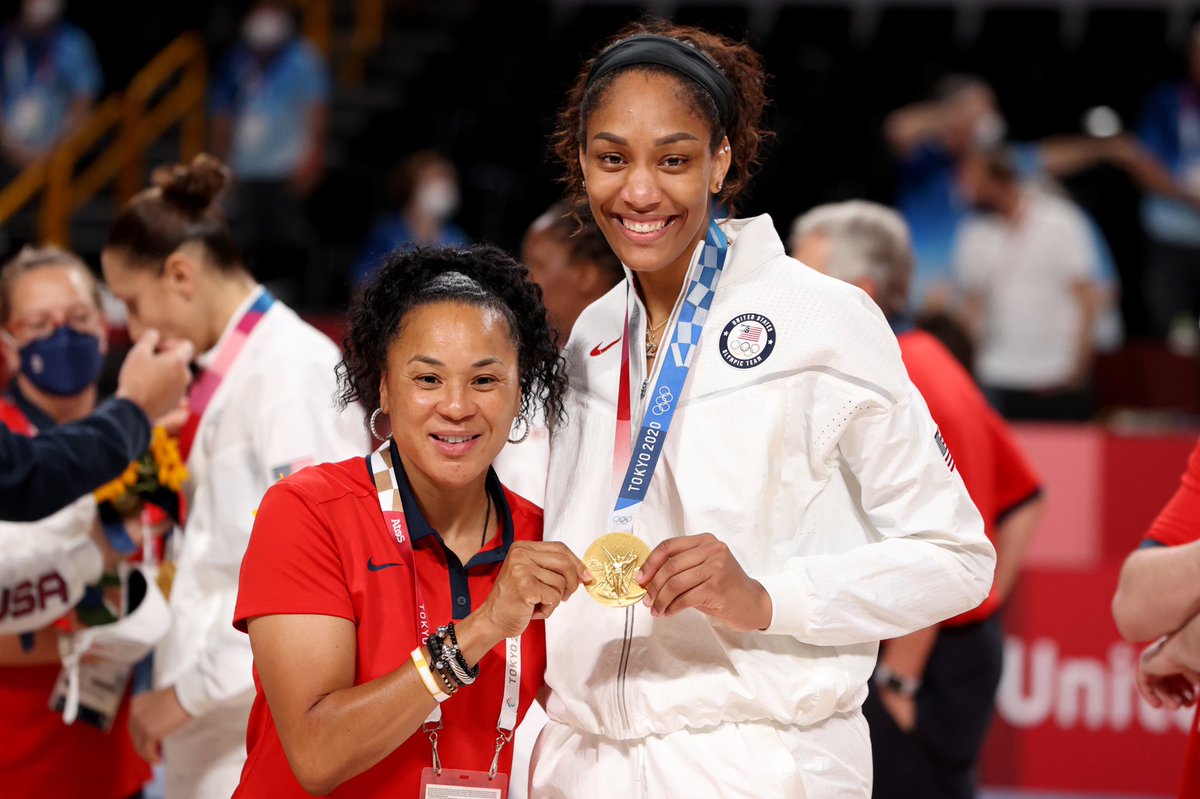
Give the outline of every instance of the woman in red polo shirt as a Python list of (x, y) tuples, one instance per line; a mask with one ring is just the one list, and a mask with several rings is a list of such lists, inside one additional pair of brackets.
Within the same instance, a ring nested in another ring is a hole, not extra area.
[(488, 787), (506, 792), (513, 731), (541, 684), (545, 661), (542, 621), (589, 576), (583, 564), (561, 544), (542, 542), (542, 511), (501, 486), (490, 464), (507, 441), (522, 441), (534, 406), (541, 405), (552, 424), (561, 418), (565, 375), (538, 293), (522, 267), (494, 248), (426, 249), (392, 255), (352, 310), (341, 371), (344, 404), (359, 401), (372, 409), (371, 430), (384, 444), (369, 457), (311, 467), (280, 481), (264, 497), (242, 567), (235, 625), (249, 633), (255, 657), (256, 696), (248, 728), (248, 758), (236, 796), (426, 796), (431, 785)]

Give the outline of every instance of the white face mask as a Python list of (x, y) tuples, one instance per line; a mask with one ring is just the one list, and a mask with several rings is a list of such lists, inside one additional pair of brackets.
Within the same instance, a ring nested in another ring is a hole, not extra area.
[(267, 51), (276, 48), (290, 37), (293, 31), (292, 21), (288, 14), (282, 11), (266, 9), (252, 13), (243, 23), (242, 34), (251, 48), (260, 51)]
[(999, 113), (992, 111), (977, 122), (974, 134), (975, 145), (981, 148), (990, 148), (1003, 142), (1007, 131), (1004, 118)]
[(459, 204), (459, 193), (457, 187), (452, 181), (441, 179), (424, 182), (418, 189), (415, 199), (416, 208), (424, 214), (439, 219), (445, 219), (453, 215)]
[(62, 10), (62, 0), (33, 0), (25, 5), (23, 9), (23, 21), (29, 27), (37, 29), (46, 27), (58, 18)]

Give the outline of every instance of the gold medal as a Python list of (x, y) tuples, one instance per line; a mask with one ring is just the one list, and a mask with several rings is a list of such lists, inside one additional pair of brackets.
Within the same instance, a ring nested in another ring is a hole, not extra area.
[(585, 587), (588, 593), (600, 603), (612, 607), (625, 607), (640, 601), (646, 594), (646, 590), (634, 581), (634, 576), (649, 557), (650, 551), (645, 542), (630, 533), (610, 533), (594, 541), (585, 552), (583, 561), (593, 576), (593, 582)]

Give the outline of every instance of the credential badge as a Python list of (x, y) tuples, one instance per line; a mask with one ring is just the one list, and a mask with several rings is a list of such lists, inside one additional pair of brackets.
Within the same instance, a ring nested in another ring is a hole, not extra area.
[(723, 359), (731, 366), (741, 369), (751, 368), (760, 364), (771, 354), (775, 345), (776, 333), (773, 323), (767, 317), (754, 313), (747, 313), (736, 316), (725, 327), (722, 333), (720, 343), (720, 352)]

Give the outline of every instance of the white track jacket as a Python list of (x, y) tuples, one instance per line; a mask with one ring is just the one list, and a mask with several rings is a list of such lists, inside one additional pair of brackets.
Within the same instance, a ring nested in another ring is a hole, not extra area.
[[(283, 474), (313, 463), (339, 460), (369, 451), (360, 408), (353, 406), (340, 413), (334, 405), (337, 346), (280, 302), (275, 302), (251, 334), (212, 398), (198, 428), (189, 458), (188, 513), (169, 602), (173, 618), (171, 630), (155, 652), (155, 678), (158, 689), (174, 685), (181, 706), (196, 719), (163, 741), (168, 773), (167, 797), (228, 797), (236, 786), (245, 756), (245, 732), (254, 690), (249, 638), (232, 627), (240, 567), (262, 494)], [(235, 314), (215, 352), (259, 294), (255, 291)]]
[[(549, 718), (585, 733), (627, 740), (735, 722), (763, 721), (806, 727), (861, 706), (880, 641), (926, 627), (980, 604), (991, 586), (996, 555), (923, 401), (906, 374), (894, 336), (876, 306), (858, 289), (819, 274), (786, 256), (769, 216), (723, 223), (732, 246), (670, 432), (634, 532), (652, 547), (672, 536), (710, 532), (728, 545), (744, 569), (765, 587), (773, 601), (773, 620), (765, 632), (737, 633), (695, 610), (655, 620), (641, 604), (629, 611), (604, 607), (581, 592), (547, 621)], [(629, 302), (631, 343), (643, 341), (646, 313), (624, 282), (581, 315), (565, 353), (569, 364), (568, 420), (552, 441), (546, 501), (546, 538), (564, 541), (577, 555), (604, 532), (616, 497), (612, 464), (621, 350), (622, 326)], [(633, 345), (631, 373), (634, 435), (651, 396), (638, 400), (645, 363)]]

